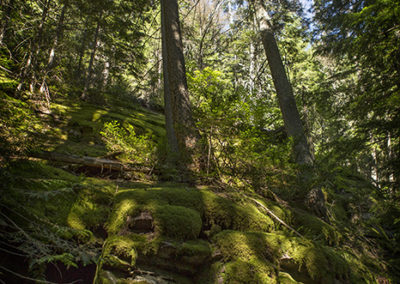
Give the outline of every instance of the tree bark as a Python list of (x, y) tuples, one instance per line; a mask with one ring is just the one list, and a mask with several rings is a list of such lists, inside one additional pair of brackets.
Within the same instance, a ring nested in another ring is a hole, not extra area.
[(197, 141), (197, 136), (194, 123), (192, 117), (187, 84), (185, 65), (181, 35), (177, 0), (161, 0), (162, 30), (162, 47), (163, 61), (164, 83), (164, 97), (168, 146), (169, 152), (182, 162), (182, 160), (187, 158), (188, 150), (194, 147)]
[(261, 31), (262, 35), (262, 40), (276, 91), (287, 134), (294, 139), (294, 153), (296, 162), (301, 165), (313, 165), (313, 157), (311, 153), (297, 107), (292, 88), (286, 74), (285, 70), (273, 31), (269, 28), (265, 28)]
[[(280, 108), (283, 118), (286, 131), (289, 137), (293, 138), (294, 142), (293, 149), (295, 160), (298, 165), (305, 166), (300, 172), (299, 177), (300, 181), (306, 186), (313, 175), (312, 168), (314, 164), (314, 159), (309, 146), (300, 117), (291, 85), (286, 74), (285, 70), (277, 44), (272, 27), (269, 21), (267, 10), (261, 1), (256, 3), (258, 18), (260, 20), (262, 41), (278, 98)], [(325, 197), (320, 187), (314, 187), (308, 191), (304, 201), (306, 206), (315, 213), (327, 220), (329, 219), (328, 212), (326, 205)]]
[(103, 11), (101, 11), (99, 16), (98, 19), (93, 43), (93, 47), (92, 51), (88, 68), (88, 73), (85, 82), (84, 89), (81, 95), (81, 99), (85, 100), (87, 96), (87, 91), (91, 82), (92, 75), (93, 71), (93, 67), (95, 55), (98, 47), (98, 37), (99, 35), (102, 18)]
[(166, 38), (167, 38), (166, 25), (167, 25), (166, 20), (167, 15), (164, 0), (161, 0), (161, 7), (162, 43), (163, 72), (164, 102), (165, 114), (168, 149), (168, 151), (172, 153), (173, 156), (179, 156), (179, 150), (178, 143), (174, 127), (173, 113), (172, 106), (172, 95), (169, 86), (168, 62), (169, 62), (168, 57)]

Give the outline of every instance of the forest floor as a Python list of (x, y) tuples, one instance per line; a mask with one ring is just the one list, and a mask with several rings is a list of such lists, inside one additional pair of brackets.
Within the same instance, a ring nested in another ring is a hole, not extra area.
[[(100, 134), (106, 122), (116, 120), (123, 126), (130, 123), (138, 134), (149, 134), (155, 141), (162, 141), (165, 135), (163, 115), (133, 104), (110, 104), (106, 107), (67, 99), (59, 99), (51, 103), (51, 108), (37, 107), (28, 114), (30, 127), (35, 130), (33, 151), (24, 156), (14, 155), (1, 178), (5, 188), (2, 192), (0, 225), (4, 248), (0, 254), (0, 278), (9, 283), (31, 283), (27, 276), (58, 283), (66, 283), (81, 280), (87, 283), (130, 283), (373, 283), (385, 277), (384, 267), (364, 238), (352, 238), (353, 230), (348, 210), (355, 201), (343, 195), (330, 208), (340, 222), (321, 219), (296, 203), (284, 202), (272, 194), (261, 194), (250, 190), (245, 192), (229, 187), (224, 188), (208, 185), (191, 185), (160, 180), (153, 168), (146, 167), (127, 172), (44, 159), (34, 153), (55, 153), (67, 156), (94, 157), (118, 161), (106, 147)], [(357, 176), (339, 175), (335, 181), (340, 192), (352, 187), (369, 189), (369, 185)], [(27, 108), (23, 103), (2, 94), (2, 102), (13, 108)]]

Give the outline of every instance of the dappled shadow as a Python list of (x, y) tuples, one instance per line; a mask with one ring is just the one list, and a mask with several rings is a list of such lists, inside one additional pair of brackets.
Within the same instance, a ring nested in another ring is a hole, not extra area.
[[(44, 133), (37, 136), (42, 145), (41, 150), (67, 155), (98, 157), (107, 157), (111, 153), (106, 147), (100, 133), (103, 129), (105, 122), (118, 121), (124, 129), (128, 124), (133, 125), (137, 134), (142, 135), (146, 134), (155, 141), (162, 140), (165, 135), (163, 116), (155, 112), (138, 107), (134, 109), (129, 108), (106, 106), (100, 106), (83, 102), (75, 102), (63, 99), (59, 105), (56, 101), (52, 104), (51, 113), (42, 118), (49, 124), (48, 129), (44, 129)], [(133, 178), (128, 175), (124, 175), (120, 172), (107, 170), (106, 168), (96, 169), (92, 169), (87, 167), (73, 166), (67, 166), (77, 174), (83, 173), (88, 176), (96, 176), (114, 178)]]

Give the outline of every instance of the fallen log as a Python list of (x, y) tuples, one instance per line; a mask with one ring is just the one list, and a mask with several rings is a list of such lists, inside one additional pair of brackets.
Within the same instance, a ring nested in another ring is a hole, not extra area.
[(32, 157), (52, 161), (73, 164), (77, 164), (88, 167), (97, 168), (102, 170), (121, 171), (135, 171), (139, 169), (130, 165), (124, 164), (118, 161), (101, 158), (85, 156), (69, 155), (59, 153), (55, 152), (38, 152), (40, 153), (35, 153), (31, 155)]

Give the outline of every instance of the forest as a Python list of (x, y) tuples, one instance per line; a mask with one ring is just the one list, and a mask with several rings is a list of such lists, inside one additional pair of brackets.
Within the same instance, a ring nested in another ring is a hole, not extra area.
[(168, 284), (247, 283), (318, 283), (322, 284), (355, 283), (400, 283), (400, 0), (0, 0), (0, 283)]

